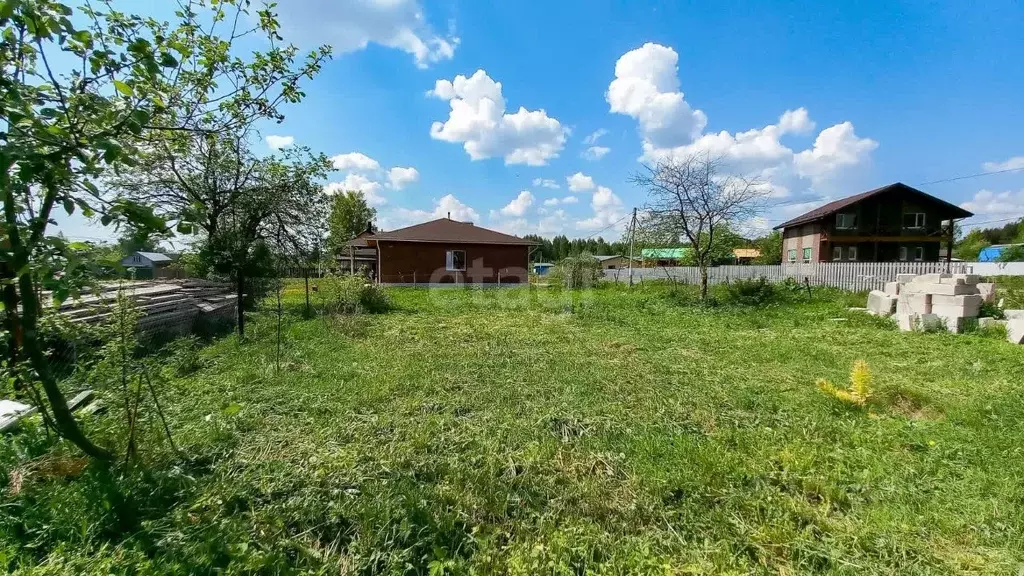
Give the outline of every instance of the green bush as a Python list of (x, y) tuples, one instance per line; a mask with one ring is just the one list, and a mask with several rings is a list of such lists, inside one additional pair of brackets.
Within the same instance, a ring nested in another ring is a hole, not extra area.
[(551, 273), (552, 280), (562, 283), (567, 288), (589, 288), (595, 286), (603, 275), (600, 264), (590, 253), (584, 252), (580, 254), (562, 259)]
[(391, 300), (387, 293), (379, 286), (368, 282), (364, 276), (347, 274), (338, 276), (328, 276), (321, 279), (318, 284), (318, 293), (323, 304), (324, 313), (331, 314), (380, 313), (388, 311), (391, 307)]
[(1003, 310), (994, 303), (983, 301), (980, 306), (978, 317), (990, 317), (998, 319), (1004, 319), (1005, 317)]
[(734, 281), (727, 285), (727, 290), (728, 302), (731, 303), (749, 306), (757, 306), (769, 303), (777, 299), (777, 291), (775, 286), (762, 277), (762, 278), (746, 280), (742, 279)]

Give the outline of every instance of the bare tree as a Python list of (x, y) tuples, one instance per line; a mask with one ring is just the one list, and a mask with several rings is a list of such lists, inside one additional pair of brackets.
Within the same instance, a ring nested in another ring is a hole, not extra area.
[(724, 173), (722, 159), (700, 154), (694, 154), (683, 158), (671, 158), (658, 163), (633, 176), (630, 181), (648, 191), (648, 201), (644, 214), (643, 225), (647, 239), (657, 238), (666, 243), (684, 242), (689, 244), (692, 259), (700, 270), (700, 294), (702, 301), (707, 299), (708, 269), (715, 252), (729, 236), (729, 229), (758, 214), (771, 190), (763, 182)]

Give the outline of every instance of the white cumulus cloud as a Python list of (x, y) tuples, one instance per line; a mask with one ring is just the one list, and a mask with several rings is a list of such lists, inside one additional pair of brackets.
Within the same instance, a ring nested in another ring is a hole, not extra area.
[(574, 204), (578, 203), (578, 197), (571, 195), (560, 198), (551, 198), (547, 199), (543, 202), (544, 206), (556, 206), (560, 204), (566, 205), (570, 204)]
[(854, 166), (866, 161), (870, 153), (878, 147), (878, 143), (873, 140), (859, 137), (855, 134), (853, 124), (847, 121), (822, 130), (815, 140), (813, 148), (801, 151), (795, 156), (795, 165), (799, 174), (809, 178), (816, 185), (842, 169)]
[(337, 55), (360, 50), (372, 43), (400, 50), (412, 55), (417, 67), (425, 68), (432, 63), (452, 58), (460, 40), (451, 30), (446, 34), (437, 34), (427, 22), (419, 0), (290, 0), (277, 6), (285, 37), (305, 45), (330, 44)]
[(500, 214), (506, 216), (513, 216), (520, 217), (524, 216), (531, 205), (533, 204), (534, 198), (531, 192), (527, 190), (522, 190), (517, 197), (510, 202), (500, 210)]
[(536, 187), (543, 187), (553, 189), (559, 189), (560, 185), (556, 181), (552, 179), (534, 178), (531, 184)]
[(361, 174), (350, 173), (341, 182), (331, 182), (324, 187), (324, 191), (328, 194), (335, 194), (340, 192), (353, 191), (359, 191), (363, 193), (368, 205), (373, 206), (382, 206), (387, 204), (387, 199), (380, 195), (383, 185), (379, 182), (372, 180)]
[(591, 146), (582, 153), (582, 157), (588, 160), (595, 161), (600, 159), (610, 152), (610, 148), (601, 146)]
[(368, 172), (379, 170), (380, 166), (379, 162), (359, 152), (350, 152), (352, 153), (341, 154), (331, 157), (331, 159), (334, 169), (341, 171)]
[(960, 206), (978, 216), (1000, 216), (1010, 218), (1024, 215), (1024, 189), (1016, 192), (1009, 191), (999, 192), (984, 189), (977, 192), (971, 200), (961, 203)]
[(587, 230), (595, 230), (611, 226), (623, 217), (623, 204), (621, 200), (610, 188), (603, 186), (598, 186), (592, 197), (591, 204), (594, 215), (590, 218), (578, 221), (576, 225), (578, 229)]
[(983, 168), (985, 172), (994, 172), (1024, 169), (1024, 156), (1015, 156), (1001, 162), (996, 161), (983, 163)]
[(641, 47), (628, 52), (619, 58), (615, 66), (615, 78), (609, 86), (606, 96), (611, 112), (628, 115), (638, 121), (641, 134), (644, 140), (656, 148), (668, 148), (689, 143), (702, 132), (707, 122), (706, 114), (699, 110), (695, 110), (685, 101), (677, 74), (678, 55), (672, 48), (648, 42)]
[(479, 213), (469, 206), (465, 204), (452, 194), (447, 194), (435, 202), (432, 210), (414, 210), (399, 208), (397, 212), (400, 221), (406, 225), (424, 222), (428, 220), (449, 217), (454, 220), (465, 222), (474, 222), (480, 219)]
[(294, 136), (288, 136), (268, 135), (265, 139), (268, 146), (272, 149), (277, 150), (286, 147), (292, 146), (294, 143)]
[(627, 115), (637, 120), (641, 140), (642, 160), (650, 162), (702, 153), (722, 159), (726, 172), (759, 178), (771, 184), (775, 195), (785, 195), (791, 191), (804, 192), (811, 188), (835, 188), (845, 177), (856, 173), (853, 169), (869, 162), (871, 154), (878, 146), (877, 141), (857, 136), (852, 122), (842, 122), (821, 130), (810, 148), (795, 150), (782, 142), (782, 137), (797, 138), (813, 133), (816, 125), (805, 107), (785, 111), (774, 124), (733, 133), (726, 131), (704, 133), (708, 117), (701, 111), (693, 108), (684, 99), (678, 75), (678, 54), (670, 47), (649, 43), (620, 57), (615, 67), (615, 79), (610, 83), (606, 96), (611, 112)]
[(569, 190), (574, 192), (587, 191), (593, 189), (595, 185), (593, 178), (585, 175), (581, 172), (578, 172), (566, 178), (568, 184)]
[(584, 138), (583, 143), (586, 145), (592, 145), (596, 144), (599, 139), (605, 135), (608, 131), (602, 128), (595, 131), (591, 133), (591, 134)]
[(452, 81), (440, 78), (428, 95), (448, 101), (451, 109), (447, 121), (433, 123), (429, 132), (432, 138), (448, 142), (461, 143), (471, 159), (476, 160), (502, 156), (506, 164), (545, 165), (549, 159), (556, 157), (565, 145), (567, 130), (556, 119), (549, 117), (543, 109), (531, 111), (522, 106), (513, 114), (506, 113), (506, 103), (502, 93), (501, 83), (490, 78), (481, 68), (469, 77), (459, 75)]
[(390, 187), (397, 190), (401, 190), (407, 185), (418, 181), (419, 177), (419, 173), (414, 167), (393, 167), (388, 172), (388, 178)]

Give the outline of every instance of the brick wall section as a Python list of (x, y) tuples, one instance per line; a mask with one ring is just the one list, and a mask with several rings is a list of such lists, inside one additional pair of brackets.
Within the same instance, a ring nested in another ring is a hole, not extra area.
[[(501, 283), (528, 283), (528, 246), (518, 245), (448, 243), (408, 242), (382, 241), (377, 242), (380, 262), (378, 280), (383, 283), (479, 283), (492, 284), (497, 282), (500, 273)], [(466, 272), (446, 271), (446, 255), (448, 250), (464, 250), (466, 255)]]

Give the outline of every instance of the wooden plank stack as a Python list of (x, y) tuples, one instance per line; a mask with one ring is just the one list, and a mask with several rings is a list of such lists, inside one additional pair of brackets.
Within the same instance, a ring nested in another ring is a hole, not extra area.
[(141, 334), (166, 333), (190, 334), (193, 330), (197, 320), (233, 319), (237, 307), (231, 284), (197, 279), (135, 281), (103, 284), (97, 293), (84, 295), (79, 299), (62, 303), (58, 311), (75, 322), (98, 323), (110, 320), (119, 290), (123, 289), (126, 295), (133, 300), (139, 312), (138, 328)]

